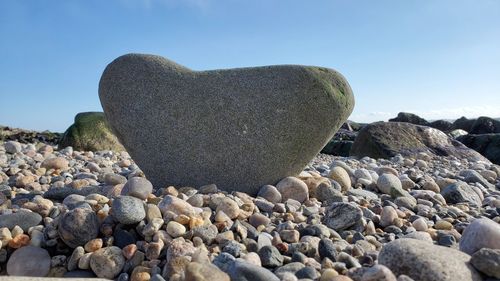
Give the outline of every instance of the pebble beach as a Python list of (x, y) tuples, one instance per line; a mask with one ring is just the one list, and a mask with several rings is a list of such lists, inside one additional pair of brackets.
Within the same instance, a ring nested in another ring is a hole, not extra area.
[(286, 177), (274, 185), (263, 185), (256, 194), (220, 191), (212, 182), (200, 187), (180, 186), (153, 186), (126, 152), (100, 151), (77, 151), (70, 147), (58, 149), (56, 145), (41, 141), (25, 142), (10, 140), (0, 144), (0, 275), (64, 277), (96, 277), (119, 280), (164, 280), (183, 281), (222, 280), (244, 281), (273, 280), (365, 281), (384, 280), (495, 280), (500, 277), (500, 191), (500, 166), (491, 163), (418, 153), (415, 157), (396, 156), (389, 159), (342, 157), (320, 154), (296, 177)]

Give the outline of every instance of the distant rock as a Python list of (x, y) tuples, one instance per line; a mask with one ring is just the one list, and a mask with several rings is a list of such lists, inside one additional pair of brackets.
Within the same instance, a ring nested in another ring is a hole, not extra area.
[(354, 106), (354, 98), (350, 86), (341, 74), (331, 69), (321, 67), (288, 65), (202, 71), (194, 71), (159, 56), (140, 54), (127, 54), (116, 59), (106, 67), (99, 84), (99, 96), (107, 119), (129, 153), (154, 186), (178, 185), (198, 187), (213, 183), (223, 190), (239, 190), (255, 195), (261, 186), (275, 183), (288, 176), (297, 175), (322, 148), (346, 120)]
[(76, 114), (74, 124), (71, 125), (62, 136), (59, 145), (60, 149), (71, 145), (75, 150), (92, 151), (110, 150), (119, 151), (125, 151), (124, 147), (119, 142), (116, 136), (112, 132), (105, 119), (104, 113), (100, 112), (84, 112)]
[(478, 135), (472, 134), (464, 135), (457, 137), (458, 142), (459, 141), (468, 147), (480, 153), (492, 162), (496, 164), (500, 164), (500, 134), (486, 134)]
[(430, 124), (428, 121), (422, 118), (415, 114), (411, 113), (403, 112), (399, 112), (396, 118), (389, 119), (389, 122), (404, 122), (413, 124), (418, 125), (429, 126)]
[(350, 152), (350, 156), (362, 157), (367, 156), (374, 158), (389, 158), (399, 154), (406, 156), (415, 156), (422, 151), (432, 155), (449, 156), (454, 156), (460, 159), (465, 158), (471, 161), (480, 161), (490, 162), (477, 152), (467, 147), (461, 143), (449, 137), (444, 133), (436, 129), (424, 126), (420, 126), (402, 122), (377, 122), (368, 125), (359, 132), (358, 136), (354, 142)]
[(353, 141), (345, 140), (337, 140), (333, 139), (329, 142), (328, 142), (326, 146), (322, 149), (321, 153), (332, 155), (347, 157), (349, 156), (349, 153), (353, 143), (355, 143)]
[(467, 131), (465, 132), (470, 132), (473, 125), (475, 121), (475, 119), (468, 119), (465, 117), (461, 117), (453, 122), (453, 129), (461, 129)]
[(453, 129), (453, 125), (451, 122), (444, 120), (435, 120), (428, 125), (431, 127), (440, 130), (444, 132), (448, 132), (452, 130)]
[(58, 133), (47, 131), (40, 132), (22, 129), (7, 127), (9, 126), (0, 126), (0, 141), (16, 141), (22, 143), (36, 143), (40, 142), (42, 143), (54, 145), (58, 143), (61, 135), (62, 134)]
[(471, 130), (468, 132), (471, 134), (485, 134), (496, 133), (500, 133), (500, 121), (487, 117), (478, 117), (480, 118), (476, 119), (472, 126)]

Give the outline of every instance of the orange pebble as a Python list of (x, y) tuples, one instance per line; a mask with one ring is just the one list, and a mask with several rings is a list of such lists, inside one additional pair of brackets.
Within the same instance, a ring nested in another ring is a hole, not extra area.
[(17, 249), (24, 246), (28, 245), (30, 242), (30, 238), (28, 235), (24, 234), (19, 234), (21, 235), (18, 235), (9, 241), (8, 246), (12, 248)]

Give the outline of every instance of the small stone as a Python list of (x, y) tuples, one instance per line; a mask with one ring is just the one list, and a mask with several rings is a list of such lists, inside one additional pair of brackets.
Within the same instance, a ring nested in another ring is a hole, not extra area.
[(87, 242), (84, 246), (85, 251), (91, 253), (89, 252), (94, 252), (101, 248), (102, 248), (103, 244), (103, 240), (100, 238), (95, 238), (97, 239), (93, 239)]
[(461, 239), (459, 243), (460, 250), (471, 255), (482, 248), (500, 249), (500, 225), (492, 220), (484, 218), (474, 220), (463, 232)]
[(37, 213), (29, 211), (17, 211), (19, 212), (8, 214), (0, 215), (0, 228), (5, 227), (11, 229), (17, 225), (21, 227), (24, 232), (27, 232), (29, 228), (38, 225), (42, 221), (42, 217)]
[(13, 276), (24, 276), (43, 277), (47, 276), (50, 270), (51, 258), (48, 252), (44, 249), (38, 247), (30, 246), (25, 246), (15, 251), (10, 257), (7, 264), (7, 274)]
[(392, 272), (390, 269), (383, 265), (374, 265), (374, 266), (365, 271), (365, 272), (362, 277), (361, 281), (397, 281), (396, 277)]
[(169, 221), (171, 222), (168, 222), (166, 230), (168, 234), (174, 238), (181, 236), (186, 232), (186, 228), (181, 224), (177, 222), (173, 221)]
[(351, 187), (351, 180), (346, 170), (339, 166), (333, 167), (330, 172), (329, 177), (339, 183), (341, 187), (343, 192), (344, 192), (348, 191)]
[(119, 222), (123, 224), (134, 224), (139, 222), (144, 219), (146, 215), (143, 202), (139, 199), (135, 197), (129, 196), (120, 196), (113, 201), (112, 210), (112, 214), (115, 219)]
[(489, 276), (495, 278), (500, 279), (500, 249), (494, 249), (482, 248), (473, 254), (471, 258), (471, 263), (476, 269)]
[(300, 234), (297, 230), (283, 230), (279, 232), (279, 233), (282, 240), (289, 243), (295, 243), (299, 242)]
[(257, 227), (261, 225), (267, 226), (271, 222), (270, 218), (269, 218), (262, 214), (258, 213), (255, 213), (249, 217), (249, 222), (252, 226)]
[(146, 179), (142, 177), (133, 177), (126, 182), (121, 192), (121, 195), (126, 195), (136, 197), (143, 200), (147, 199), (150, 194), (152, 193), (153, 189), (153, 185)]
[(333, 281), (333, 278), (338, 276), (339, 275), (337, 271), (331, 268), (326, 268), (328, 269), (324, 269), (322, 273), (319, 281)]
[(214, 280), (221, 281), (230, 281), (229, 275), (221, 270), (215, 266), (211, 264), (207, 264), (195, 262), (192, 262), (187, 266), (185, 274), (185, 281), (210, 281)]
[(324, 239), (321, 239), (318, 245), (318, 252), (321, 259), (327, 258), (333, 261), (335, 261), (338, 253), (337, 252), (336, 248), (332, 240), (327, 238), (322, 238)]
[(90, 268), (90, 261), (91, 255), (94, 253), (86, 253), (79, 259), (78, 264), (78, 268), (84, 270), (86, 270)]
[(200, 237), (203, 241), (203, 242), (207, 244), (211, 244), (215, 239), (218, 233), (217, 227), (214, 225), (210, 225), (206, 226), (199, 226), (192, 229), (192, 233), (193, 237)]
[(90, 267), (97, 277), (111, 279), (115, 278), (121, 271), (125, 263), (125, 259), (122, 254), (122, 250), (115, 246), (108, 247), (102, 248), (93, 253), (92, 254), (90, 260)]
[(18, 153), (21, 152), (22, 148), (21, 144), (19, 142), (15, 141), (8, 141), (4, 143), (4, 147), (6, 152), (12, 154)]
[(438, 230), (449, 230), (453, 229), (453, 225), (449, 222), (444, 220), (440, 220), (435, 223), (434, 228)]
[(217, 206), (216, 211), (217, 212), (221, 211), (225, 213), (229, 218), (233, 219), (237, 218), (240, 213), (240, 210), (238, 204), (233, 200), (229, 198), (226, 197), (222, 198)]
[(114, 186), (120, 184), (124, 184), (127, 182), (127, 178), (121, 175), (112, 173), (106, 173), (104, 176), (104, 183), (108, 185)]
[(275, 267), (282, 266), (284, 258), (283, 257), (278, 250), (278, 249), (273, 246), (263, 246), (258, 252), (258, 254), (260, 258), (262, 266), (266, 267), (270, 267), (274, 268)]
[(415, 229), (415, 230), (420, 231), (427, 231), (428, 227), (426, 220), (423, 218), (419, 218), (414, 221), (413, 222), (412, 224)]
[(195, 211), (192, 205), (181, 199), (170, 195), (166, 195), (159, 203), (158, 206), (164, 216), (167, 212), (171, 212), (175, 214), (176, 215), (180, 215), (182, 214), (190, 217), (195, 215)]
[(76, 269), (77, 269), (79, 260), (85, 253), (85, 251), (83, 247), (81, 246), (77, 246), (73, 251), (73, 252), (68, 261), (67, 266), (68, 271), (72, 271)]
[(63, 157), (54, 157), (56, 158), (51, 158), (47, 159), (42, 162), (41, 166), (45, 168), (50, 169), (67, 170), (69, 167), (69, 162)]
[(327, 226), (337, 231), (345, 230), (351, 227), (360, 222), (363, 217), (363, 213), (362, 210), (350, 203), (345, 203), (333, 203), (328, 209), (323, 221)]
[(481, 207), (481, 199), (471, 186), (466, 183), (462, 182), (456, 182), (446, 187), (442, 190), (441, 194), (444, 198), (448, 204), (454, 204), (466, 202), (474, 204)]
[(379, 190), (383, 193), (391, 195), (393, 189), (398, 190), (402, 190), (402, 187), (401, 182), (398, 177), (392, 174), (388, 173), (384, 173), (378, 178), (377, 182), (377, 186)]
[(275, 186), (269, 185), (265, 185), (261, 187), (257, 196), (259, 196), (273, 203), (278, 203), (282, 201), (282, 197), (280, 192), (279, 192)]
[(9, 241), (8, 246), (12, 248), (17, 249), (25, 246), (29, 244), (30, 242), (30, 238), (28, 235), (24, 234), (21, 234), (14, 237)]
[(264, 268), (250, 263), (239, 261), (232, 261), (227, 267), (226, 273), (231, 277), (231, 281), (280, 281), (280, 279), (270, 271)]
[(301, 180), (295, 177), (286, 177), (279, 182), (276, 186), (277, 190), (281, 193), (283, 203), (284, 202), (289, 199), (293, 199), (301, 203), (308, 199), (309, 195), (307, 185)]
[(129, 260), (133, 257), (137, 250), (137, 246), (134, 244), (130, 244), (124, 247), (123, 246), (122, 252), (123, 256), (128, 260)]
[(398, 218), (398, 215), (395, 209), (391, 206), (385, 206), (382, 210), (380, 217), (380, 224), (382, 227), (386, 227), (393, 224), (394, 220)]
[(74, 248), (78, 246), (82, 246), (89, 241), (97, 237), (99, 230), (100, 225), (96, 214), (92, 210), (81, 208), (76, 208), (65, 213), (60, 220), (58, 230), (60, 237), (69, 247)]

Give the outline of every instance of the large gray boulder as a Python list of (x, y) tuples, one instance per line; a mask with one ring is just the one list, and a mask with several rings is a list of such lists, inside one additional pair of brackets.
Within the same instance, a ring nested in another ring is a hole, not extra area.
[(483, 134), (479, 135), (473, 134), (463, 135), (456, 138), (459, 141), (468, 147), (477, 151), (483, 155), (487, 158), (492, 162), (496, 164), (500, 164), (500, 132), (495, 134)]
[(403, 122), (378, 122), (367, 125), (361, 129), (351, 148), (350, 156), (362, 157), (367, 156), (374, 158), (389, 158), (399, 154), (410, 157), (414, 157), (421, 152), (425, 152), (431, 155), (450, 156), (454, 156), (460, 159), (466, 158), (470, 161), (483, 161), (489, 164), (489, 160), (484, 157), (480, 154), (448, 136), (443, 132), (433, 128), (425, 126), (421, 126)]
[(188, 185), (196, 187), (212, 183), (225, 190), (237, 190), (256, 194), (261, 185), (277, 183), (282, 178), (298, 174), (324, 146), (348, 117), (354, 107), (354, 100), (350, 86), (342, 75), (332, 69), (308, 66), (287, 65), (205, 71), (194, 71), (159, 56), (136, 54), (128, 54), (118, 58), (108, 65), (101, 78), (99, 86), (99, 95), (107, 120), (121, 142), (154, 186), (163, 187), (167, 185)]
[(434, 245), (425, 241), (407, 238), (402, 238), (384, 245), (379, 255), (379, 263), (386, 266), (391, 269), (396, 276), (403, 274), (407, 275), (416, 281), (455, 281), (457, 280), (478, 281), (482, 280), (481, 276), (470, 263), (470, 255), (451, 248)]

